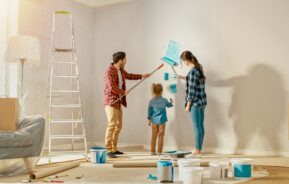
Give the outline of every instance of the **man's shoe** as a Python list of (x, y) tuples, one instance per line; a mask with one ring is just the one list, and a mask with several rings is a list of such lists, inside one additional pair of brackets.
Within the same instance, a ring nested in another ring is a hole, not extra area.
[(118, 151), (114, 152), (115, 155), (123, 155), (125, 153)]
[(107, 152), (107, 156), (110, 158), (119, 158), (112, 152)]

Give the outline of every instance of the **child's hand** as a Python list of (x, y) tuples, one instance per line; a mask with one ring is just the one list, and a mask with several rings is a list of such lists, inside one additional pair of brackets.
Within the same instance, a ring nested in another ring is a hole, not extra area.
[(170, 101), (171, 105), (173, 102), (173, 100), (171, 98)]
[(151, 127), (152, 122), (151, 124), (151, 120), (148, 120), (147, 122), (149, 127), (150, 125)]

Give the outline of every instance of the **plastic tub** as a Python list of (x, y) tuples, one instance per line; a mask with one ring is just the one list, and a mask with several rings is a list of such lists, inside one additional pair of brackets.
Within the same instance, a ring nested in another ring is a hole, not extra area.
[(221, 161), (213, 161), (209, 163), (210, 170), (211, 176), (211, 178), (216, 179), (223, 179), (228, 178), (229, 164), (229, 162)]
[(178, 160), (177, 164), (178, 162), (179, 172), (179, 180), (181, 180), (182, 182), (183, 178), (183, 168), (186, 167), (190, 167), (188, 166), (195, 167), (200, 167), (200, 163), (201, 163), (200, 159), (188, 159), (184, 158), (182, 159), (178, 159)]
[(203, 175), (203, 174), (205, 170), (203, 167), (184, 167), (183, 170), (183, 184), (200, 184), (202, 183)]
[(253, 172), (253, 159), (247, 158), (237, 158), (235, 159), (231, 159), (231, 161), (233, 168), (233, 176), (238, 179), (245, 179), (252, 178)]

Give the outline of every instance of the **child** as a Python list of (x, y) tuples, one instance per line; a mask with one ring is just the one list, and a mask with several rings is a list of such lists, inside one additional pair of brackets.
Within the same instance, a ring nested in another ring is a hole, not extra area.
[(148, 125), (152, 127), (151, 151), (151, 155), (156, 155), (156, 149), (155, 151), (156, 144), (156, 140), (158, 137), (158, 154), (161, 154), (163, 149), (163, 143), (165, 130), (166, 122), (167, 122), (166, 107), (170, 108), (170, 107), (174, 106), (172, 104), (173, 102), (170, 98), (170, 102), (166, 99), (162, 97), (163, 88), (161, 84), (152, 84), (152, 90), (153, 98), (150, 100), (148, 108)]

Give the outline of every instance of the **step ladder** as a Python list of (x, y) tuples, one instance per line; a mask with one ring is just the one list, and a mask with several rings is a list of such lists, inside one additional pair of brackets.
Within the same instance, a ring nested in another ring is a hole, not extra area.
[[(71, 139), (71, 151), (76, 151), (74, 148), (74, 141), (79, 140), (83, 145), (83, 149), (79, 152), (85, 152), (85, 156), (87, 153), (87, 146), (83, 115), (82, 108), (83, 109), (79, 80), (78, 64), (76, 54), (75, 40), (74, 27), (71, 13), (66, 11), (56, 11), (53, 15), (53, 24), (51, 41), (50, 50), (49, 67), (47, 85), (47, 94), (49, 106), (48, 115), (48, 119), (49, 127), (48, 131), (49, 141), (48, 155), (50, 161), (50, 156), (55, 152), (60, 152), (52, 149), (52, 140)], [(55, 42), (55, 22), (57, 16), (68, 16), (70, 28), (70, 44), (69, 48), (57, 48)], [(61, 131), (55, 132), (54, 127), (62, 125)], [(76, 128), (78, 128), (78, 133), (74, 133)], [(68, 129), (70, 133), (66, 133)], [(61, 59), (57, 58), (61, 56)]]

